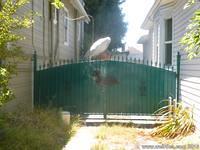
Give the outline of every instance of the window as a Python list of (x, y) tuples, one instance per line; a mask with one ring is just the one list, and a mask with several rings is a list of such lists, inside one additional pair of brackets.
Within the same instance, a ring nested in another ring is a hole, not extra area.
[(64, 44), (68, 44), (68, 14), (69, 13), (65, 12), (64, 21)]
[(155, 61), (158, 62), (159, 62), (159, 50), (160, 36), (160, 24), (157, 24), (156, 27), (156, 46), (155, 44), (156, 48), (156, 52), (155, 57), (156, 57)]
[(172, 65), (172, 18), (165, 20), (165, 64), (168, 65)]
[(81, 22), (77, 22), (77, 28), (78, 32), (77, 30), (77, 35), (78, 41), (80, 41), (81, 35)]
[(52, 21), (52, 5), (50, 1), (49, 4), (49, 21)]

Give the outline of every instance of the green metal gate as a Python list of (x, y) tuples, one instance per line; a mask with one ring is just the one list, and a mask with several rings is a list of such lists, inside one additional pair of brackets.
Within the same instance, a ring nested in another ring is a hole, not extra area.
[[(163, 106), (162, 100), (167, 99), (169, 96), (176, 97), (176, 77), (177, 75), (173, 68), (150, 62), (142, 62), (138, 60), (126, 59), (121, 61), (116, 58), (112, 60), (96, 60), (75, 62), (71, 61), (61, 63), (57, 66), (47, 68), (47, 65), (37, 70), (35, 67), (34, 96), (34, 102), (35, 106), (43, 106), (45, 107), (49, 105), (75, 113), (96, 113), (113, 114), (124, 113), (122, 114), (134, 113), (151, 114), (156, 111), (159, 107)], [(35, 66), (37, 65), (35, 60)]]

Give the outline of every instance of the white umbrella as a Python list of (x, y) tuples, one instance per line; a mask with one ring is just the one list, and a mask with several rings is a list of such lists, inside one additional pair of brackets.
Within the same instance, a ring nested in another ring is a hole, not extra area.
[(102, 38), (98, 40), (94, 43), (93, 44), (90, 49), (90, 50), (86, 52), (85, 57), (88, 58), (88, 57), (90, 58), (96, 56), (97, 56), (103, 52), (106, 51), (111, 41), (111, 38), (109, 37), (105, 37), (107, 38)]

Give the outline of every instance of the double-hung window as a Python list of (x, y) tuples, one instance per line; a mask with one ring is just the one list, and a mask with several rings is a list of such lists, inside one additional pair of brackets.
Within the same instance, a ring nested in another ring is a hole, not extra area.
[(172, 18), (168, 19), (166, 19), (165, 22), (165, 42), (164, 40), (165, 48), (165, 64), (168, 65), (172, 65)]

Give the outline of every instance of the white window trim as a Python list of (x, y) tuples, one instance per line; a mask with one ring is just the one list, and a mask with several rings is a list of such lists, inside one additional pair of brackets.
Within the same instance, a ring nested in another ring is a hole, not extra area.
[(78, 30), (78, 35), (77, 33), (78, 39), (79, 43), (80, 42), (81, 36), (81, 22), (77, 22)]
[(164, 44), (172, 44), (172, 41), (165, 41)]
[[(160, 62), (163, 64), (165, 64), (165, 45), (168, 44), (172, 44), (172, 66), (173, 64), (173, 53), (174, 47), (173, 49), (174, 41), (174, 21), (173, 6), (168, 6), (170, 7), (165, 7), (165, 9), (163, 10), (161, 9), (159, 14), (160, 30)], [(172, 18), (172, 40), (170, 41), (165, 41), (165, 20), (169, 19)]]
[[(64, 23), (66, 18), (68, 22), (67, 27), (67, 41), (65, 41), (65, 36), (66, 36), (64, 32), (64, 44), (65, 46), (69, 46), (69, 19), (68, 21), (69, 12), (67, 8), (65, 6), (64, 8), (64, 17), (63, 22), (64, 20)], [(65, 26), (64, 29), (65, 31)], [(67, 15), (67, 16), (66, 17), (66, 15)]]
[[(172, 16), (167, 16), (169, 17), (164, 18), (164, 37), (165, 35), (165, 23), (168, 19), (172, 19), (172, 40), (168, 41), (167, 42), (164, 38), (164, 63), (167, 65), (173, 65), (173, 32), (174, 34), (173, 27), (174, 29), (173, 25), (173, 21), (174, 21)], [(171, 64), (166, 64), (166, 49), (165, 48), (167, 44), (171, 44), (172, 46), (172, 53), (171, 60)]]

